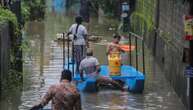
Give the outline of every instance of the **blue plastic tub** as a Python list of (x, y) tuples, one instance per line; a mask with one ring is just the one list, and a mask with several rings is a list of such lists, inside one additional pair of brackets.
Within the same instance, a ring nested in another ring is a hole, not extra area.
[[(114, 80), (120, 80), (124, 81), (125, 85), (124, 85), (128, 90), (129, 92), (136, 93), (142, 93), (144, 89), (144, 86), (145, 78), (144, 74), (136, 70), (135, 68), (128, 65), (122, 65), (121, 68), (121, 75), (119, 76), (110, 76), (109, 74), (109, 70), (107, 65), (101, 65), (101, 68), (100, 75), (103, 76), (112, 78)], [(77, 88), (79, 91), (88, 92), (97, 92), (96, 81), (96, 80), (92, 78), (84, 77), (85, 81), (83, 82), (81, 82), (77, 83)], [(82, 80), (81, 79), (79, 73), (76, 73), (74, 76), (73, 80), (78, 81)], [(70, 65), (70, 69), (72, 70), (72, 65)], [(64, 67), (67, 68), (67, 66)]]

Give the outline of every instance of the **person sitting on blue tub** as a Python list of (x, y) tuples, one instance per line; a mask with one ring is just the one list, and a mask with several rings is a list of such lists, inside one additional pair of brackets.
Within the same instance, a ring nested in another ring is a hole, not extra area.
[(87, 49), (87, 54), (86, 58), (83, 59), (80, 64), (79, 69), (82, 82), (83, 80), (84, 82), (84, 77), (83, 79), (84, 73), (87, 77), (88, 78), (92, 78), (96, 79), (97, 86), (101, 85), (102, 84), (107, 85), (111, 84), (112, 86), (117, 88), (123, 91), (124, 91), (124, 89), (122, 85), (116, 81), (111, 79), (112, 78), (102, 76), (99, 74), (100, 70), (100, 65), (97, 59), (97, 57), (96, 59), (93, 55), (93, 50), (91, 49)]

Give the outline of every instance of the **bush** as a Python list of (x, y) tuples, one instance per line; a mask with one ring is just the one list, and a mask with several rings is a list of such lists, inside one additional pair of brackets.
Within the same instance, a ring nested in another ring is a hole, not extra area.
[(24, 21), (28, 21), (29, 20), (30, 12), (30, 8), (28, 4), (24, 1), (22, 1), (21, 4), (21, 13)]
[(19, 51), (19, 49), (18, 51), (19, 45), (17, 43), (17, 38), (18, 40), (21, 33), (17, 19), (14, 13), (13, 14), (10, 10), (6, 9), (2, 8), (4, 7), (0, 7), (0, 24), (7, 23), (9, 23), (10, 28), (8, 29), (10, 29), (9, 33), (11, 37), (11, 47), (9, 51), (10, 51), (10, 59), (6, 59), (10, 61), (10, 65), (9, 72), (7, 74), (6, 78), (1, 81), (1, 85), (0, 86), (3, 86), (0, 88), (4, 90), (2, 91), (6, 91), (6, 89), (11, 89), (9, 88), (15, 89), (15, 87), (20, 87), (20, 86), (22, 83), (22, 73), (17, 71), (15, 65), (17, 64), (16, 61), (16, 52)]
[(13, 25), (14, 36), (17, 37), (18, 36), (20, 31), (19, 32), (19, 27), (17, 19), (14, 13), (13, 14), (10, 10), (2, 8), (1, 6), (0, 8), (0, 23), (9, 22)]
[(4, 98), (8, 97), (9, 93), (13, 93), (19, 90), (22, 90), (23, 83), (23, 79), (22, 75), (23, 75), (22, 73), (12, 69), (11, 68), (7, 74), (7, 77), (5, 79), (1, 80), (1, 87), (0, 89), (1, 97)]
[(43, 0), (30, 0), (32, 1), (28, 0), (23, 0), (21, 3), (21, 7), (22, 5), (21, 9), (23, 10), (21, 10), (24, 21), (30, 21), (28, 20), (32, 21), (36, 20), (40, 20), (44, 19), (46, 5), (45, 7), (45, 1)]

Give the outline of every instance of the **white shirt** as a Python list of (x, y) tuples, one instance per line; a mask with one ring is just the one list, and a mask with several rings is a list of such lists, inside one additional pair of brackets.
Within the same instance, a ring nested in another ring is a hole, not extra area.
[(78, 28), (77, 33), (76, 32), (77, 24), (74, 24), (70, 27), (69, 32), (73, 33), (72, 34), (77, 36), (77, 38), (78, 39), (74, 40), (74, 45), (86, 45), (86, 40), (85, 42), (84, 36), (87, 35), (87, 31), (85, 27), (84, 26), (80, 24)]
[(94, 57), (92, 56), (87, 56), (86, 58), (82, 60), (80, 64), (79, 69), (84, 71), (85, 74), (89, 75), (93, 76), (91, 75), (95, 76), (96, 72), (96, 66), (100, 65), (99, 64), (98, 60)]

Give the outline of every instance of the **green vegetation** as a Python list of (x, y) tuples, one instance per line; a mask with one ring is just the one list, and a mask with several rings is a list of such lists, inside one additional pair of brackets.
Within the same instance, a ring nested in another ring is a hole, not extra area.
[[(156, 4), (156, 0), (136, 0), (136, 5), (137, 3), (135, 10), (132, 14), (130, 18), (131, 18), (131, 31), (140, 35), (143, 35), (147, 33), (152, 31), (154, 27), (154, 16), (156, 8), (155, 9)], [(119, 11), (119, 9), (118, 5), (120, 1), (114, 0), (92, 0), (92, 6), (98, 8), (102, 8), (107, 18), (108, 17), (115, 17)], [(121, 25), (120, 25), (118, 29), (122, 28), (121, 27)], [(126, 34), (125, 32), (124, 34)]]
[(5, 9), (2, 7), (0, 7), (0, 23), (8, 22), (12, 24), (13, 26), (14, 35), (16, 38), (19, 34), (19, 27), (16, 16), (15, 17), (15, 13), (14, 15), (10, 10), (6, 9)]
[(12, 41), (12, 45), (11, 45), (12, 47), (10, 51), (11, 52), (10, 59), (11, 63), (14, 63), (15, 61), (15, 50), (18, 46), (16, 43), (16, 39), (18, 38), (21, 33), (20, 28), (19, 30), (19, 25), (17, 21), (17, 19), (15, 15), (16, 14), (13, 14), (10, 10), (2, 8), (1, 6), (0, 9), (0, 23), (6, 23), (6, 22), (10, 24), (10, 26), (12, 33), (10, 33), (12, 37), (11, 39)]
[(17, 89), (22, 89), (22, 84), (23, 82), (22, 81), (23, 77), (22, 79), (23, 73), (21, 72), (19, 72), (13, 69), (10, 69), (8, 73), (7, 74), (6, 79), (2, 80), (1, 84), (2, 82), (2, 88), (1, 88), (5, 93), (10, 91), (19, 90)]
[(156, 0), (137, 0), (136, 3), (137, 1), (136, 5), (137, 3), (136, 9), (134, 13), (132, 13), (131, 18), (131, 27), (133, 32), (139, 34), (139, 35), (143, 35), (148, 32), (151, 32), (153, 30), (154, 26), (154, 18), (155, 10)]
[(30, 13), (30, 8), (27, 2), (26, 1), (22, 1), (21, 4), (21, 13), (24, 21), (28, 21), (30, 18), (29, 19)]
[(0, 91), (1, 95), (2, 100), (3, 99), (9, 97), (10, 97), (10, 92), (11, 94), (13, 93), (17, 93), (15, 92), (20, 91), (22, 90), (23, 80), (23, 73), (17, 71), (12, 69), (11, 68), (7, 74), (6, 79), (5, 77), (2, 81), (1, 79), (1, 93)]
[(119, 1), (117, 0), (92, 0), (91, 2), (94, 8), (95, 6), (97, 10), (98, 7), (102, 8), (106, 16), (115, 17), (117, 12), (118, 6), (117, 4), (119, 4)]
[(20, 50), (17, 50), (20, 48), (16, 41), (17, 41), (17, 40), (21, 34), (21, 31), (20, 31), (18, 22), (16, 17), (14, 13), (13, 13), (9, 10), (2, 7), (0, 7), (0, 24), (7, 23), (9, 23), (11, 38), (11, 47), (9, 51), (10, 51), (10, 59), (6, 59), (10, 61), (9, 69), (9, 73), (8, 71), (6, 78), (2, 81), (1, 80), (2, 85), (2, 89), (6, 90), (4, 89), (7, 88), (12, 88), (14, 85), (14, 88), (19, 87), (22, 83), (22, 73), (18, 72), (15, 67), (17, 64), (16, 58), (15, 55), (16, 57), (16, 52)]
[(131, 18), (131, 32), (132, 30), (135, 34), (136, 33), (140, 35), (144, 35), (146, 31), (147, 32), (151, 32), (153, 30), (154, 24), (154, 23), (151, 18), (149, 19), (150, 18), (146, 18), (146, 15), (142, 13), (137, 12), (133, 12), (135, 13), (132, 13)]
[(30, 9), (31, 17), (30, 15), (31, 20), (40, 20), (44, 19), (45, 11), (46, 6), (45, 5), (45, 1), (43, 0), (33, 0), (30, 5)]
[(39, 20), (39, 21), (43, 19), (44, 19), (45, 10), (46, 6), (45, 5), (45, 1), (43, 0), (32, 0), (34, 1), (27, 0), (23, 0), (21, 4), (22, 8), (22, 12), (21, 10), (24, 20), (26, 21), (31, 20), (31, 21), (35, 20)]
[[(20, 55), (22, 51), (29, 51), (28, 45), (26, 41), (20, 42), (21, 40), (21, 28), (20, 28), (22, 24), (20, 24), (18, 23), (16, 15), (7, 8), (5, 7), (1, 7), (0, 5), (0, 24), (2, 25), (5, 23), (9, 23), (9, 28), (11, 43), (11, 47), (9, 50), (10, 56), (8, 60), (9, 60), (9, 71), (1, 82), (1, 89), (6, 92), (16, 89), (20, 88), (22, 87), (22, 83), (23, 73), (21, 72), (19, 72), (22, 67), (22, 60)], [(31, 20), (31, 21), (36, 20), (40, 20), (44, 19), (45, 7), (45, 1), (43, 0), (22, 0), (21, 5), (21, 12), (23, 20), (23, 22)]]

